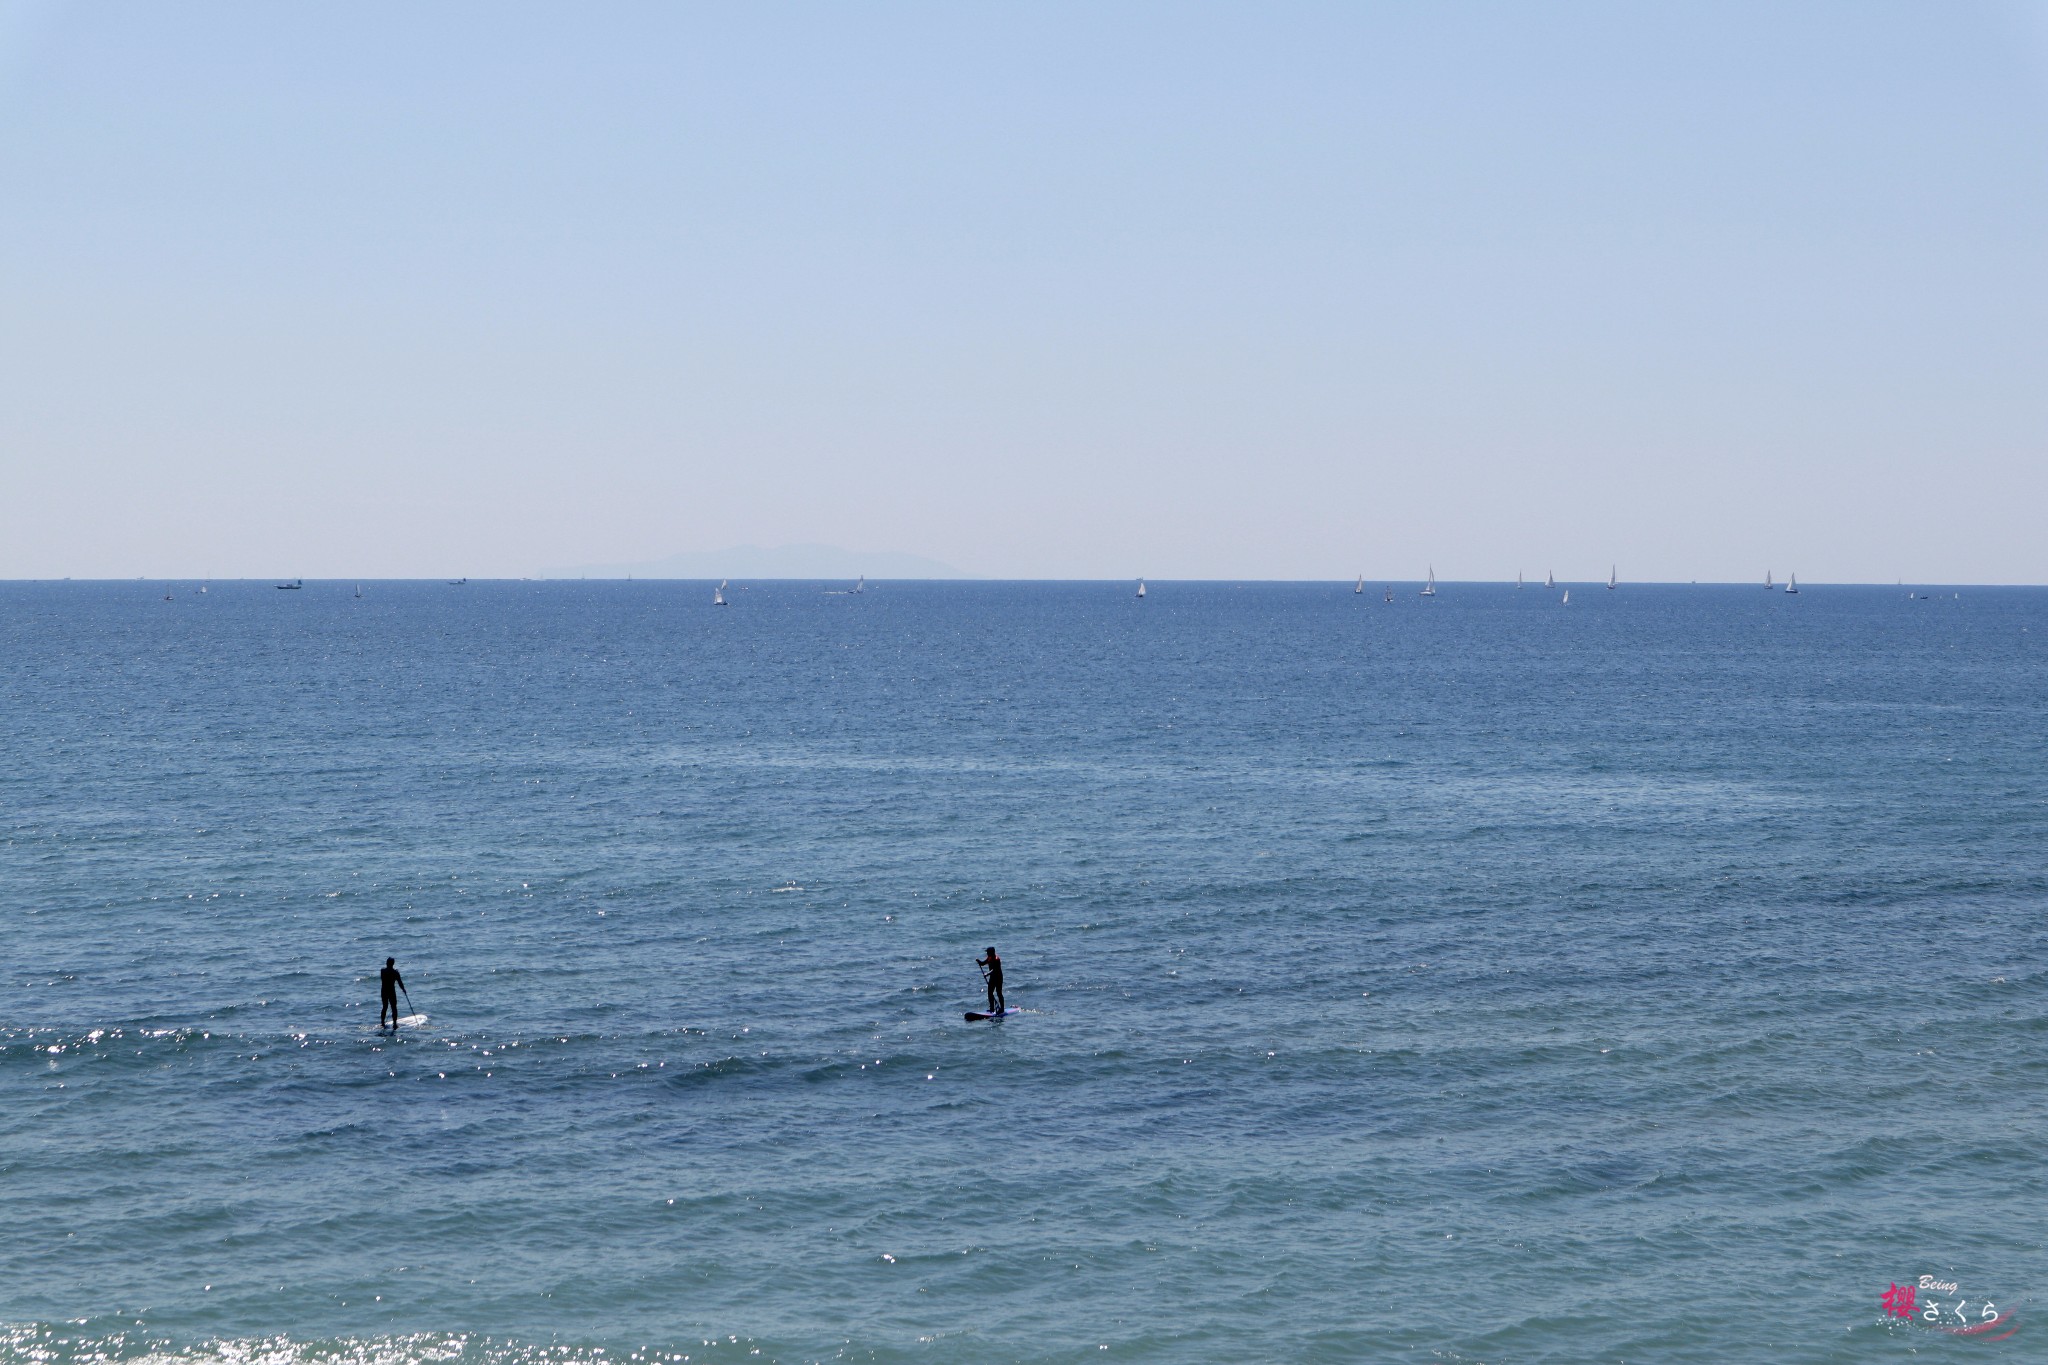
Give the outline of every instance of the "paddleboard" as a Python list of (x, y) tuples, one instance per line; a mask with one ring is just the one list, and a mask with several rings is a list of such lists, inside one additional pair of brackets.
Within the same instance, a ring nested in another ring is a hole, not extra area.
[(964, 1016), (966, 1021), (977, 1021), (998, 1019), (1023, 1012), (1021, 1007), (1008, 1007), (994, 1013), (974, 1011), (966, 1012)]

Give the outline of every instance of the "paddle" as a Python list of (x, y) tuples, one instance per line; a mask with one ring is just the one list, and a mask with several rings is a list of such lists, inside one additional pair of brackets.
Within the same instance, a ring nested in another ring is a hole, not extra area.
[[(400, 988), (405, 997), (408, 1011), (408, 1014), (417, 1014), (416, 1010), (411, 1004), (408, 992), (401, 981)], [(398, 1025), (394, 1020), (393, 1028), (396, 1029)]]

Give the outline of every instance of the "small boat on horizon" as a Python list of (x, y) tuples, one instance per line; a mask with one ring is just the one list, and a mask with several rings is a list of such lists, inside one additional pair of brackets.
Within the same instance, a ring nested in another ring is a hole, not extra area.
[(1516, 582), (1515, 586), (1517, 590), (1521, 590), (1524, 586), (1523, 577), (1522, 573), (1518, 571)]
[(462, 577), (455, 580), (449, 580), (449, 585), (454, 586), (461, 586), (466, 585), (468, 581), (466, 577)]
[(1788, 581), (1785, 590), (1786, 594), (1797, 594), (1799, 590), (1797, 584), (1796, 573), (1788, 575)]
[(304, 587), (302, 580), (295, 580), (289, 583), (282, 583), (275, 585), (278, 590), (300, 590)]
[(363, 599), (363, 593), (360, 584), (356, 584), (353, 597), (358, 600)]
[(1360, 574), (1354, 586), (1354, 594), (1363, 594), (1363, 576)]
[(1773, 589), (1774, 585), (1771, 571), (1767, 570), (1764, 586), (1765, 590), (1769, 591)]
[(1545, 587), (1549, 590), (1555, 590), (1554, 574), (1547, 570)]
[(1610, 577), (1606, 586), (1610, 590), (1614, 590), (1617, 586), (1616, 570), (1615, 566), (1611, 565), (1610, 572)]
[(1390, 585), (1386, 588), (1384, 601), (1390, 604), (1395, 601), (1395, 596), (1394, 591)]
[(1146, 587), (1144, 579), (1140, 577), (1137, 583), (1137, 587), (1135, 597), (1141, 600), (1146, 597)]
[(714, 590), (713, 606), (723, 607), (728, 605), (724, 595), (726, 584), (722, 581), (718, 588)]
[(1420, 592), (1420, 596), (1431, 597), (1437, 595), (1434, 581), (1433, 564), (1429, 568), (1425, 586)]

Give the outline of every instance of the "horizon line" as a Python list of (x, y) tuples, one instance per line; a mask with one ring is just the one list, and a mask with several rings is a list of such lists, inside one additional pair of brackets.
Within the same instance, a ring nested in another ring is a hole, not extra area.
[[(0, 585), (72, 583), (91, 584), (178, 583), (223, 584), (339, 583), (440, 584), (451, 586), (488, 583), (710, 583), (735, 580), (734, 575), (678, 576), (655, 575), (501, 576), (431, 575), (415, 576), (327, 575), (308, 580), (298, 576), (209, 576), (157, 574), (104, 577), (76, 576), (0, 577)], [(872, 583), (963, 584), (1041, 583), (1046, 584), (1249, 584), (1354, 585), (1361, 576), (1353, 574), (1332, 578), (1291, 578), (1252, 576), (1198, 577), (1127, 575), (1118, 577), (974, 576), (854, 578)], [(1942, 587), (1947, 588), (2048, 587), (2048, 582), (1978, 582), (1926, 578), (1894, 581), (1808, 579), (1801, 587)], [(1620, 579), (1615, 590), (1625, 587), (1739, 587), (1783, 591), (1784, 582), (1759, 583), (1755, 580), (1706, 580)], [(752, 583), (835, 583), (848, 580), (842, 575), (740, 575), (737, 580)], [(1470, 586), (1544, 589), (1544, 585), (1504, 579), (1461, 579), (1436, 577), (1438, 586)], [(1423, 578), (1363, 576), (1367, 585), (1392, 586), (1429, 581)], [(1555, 579), (1558, 585), (1607, 587), (1608, 579), (1592, 578)]]

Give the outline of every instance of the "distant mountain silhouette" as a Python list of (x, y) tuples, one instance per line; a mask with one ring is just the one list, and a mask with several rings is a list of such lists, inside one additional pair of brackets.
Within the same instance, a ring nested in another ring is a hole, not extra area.
[(717, 551), (680, 553), (656, 560), (543, 569), (544, 578), (601, 578), (702, 579), (739, 578), (768, 579), (852, 579), (862, 575), (876, 579), (947, 579), (972, 577), (954, 567), (935, 560), (900, 552), (860, 552), (822, 544), (798, 544), (775, 547), (739, 546)]

